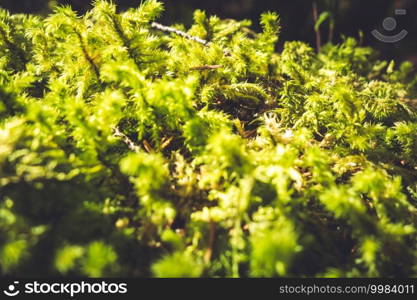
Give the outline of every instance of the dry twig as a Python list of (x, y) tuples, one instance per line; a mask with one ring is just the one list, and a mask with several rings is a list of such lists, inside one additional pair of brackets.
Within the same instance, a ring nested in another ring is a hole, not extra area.
[(152, 28), (165, 32), (167, 32), (172, 33), (185, 38), (192, 41), (199, 43), (205, 46), (208, 46), (210, 43), (207, 41), (198, 37), (193, 36), (187, 33), (177, 29), (154, 22), (151, 25)]
[(137, 145), (126, 135), (122, 132), (120, 130), (118, 127), (114, 127), (113, 129), (115, 138), (116, 137), (121, 138), (122, 141), (127, 145), (129, 149), (135, 152), (139, 152), (141, 151), (141, 147)]

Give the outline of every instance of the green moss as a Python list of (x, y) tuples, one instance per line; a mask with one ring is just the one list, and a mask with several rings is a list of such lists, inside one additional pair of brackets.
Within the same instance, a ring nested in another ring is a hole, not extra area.
[(191, 277), (310, 276), (417, 276), (417, 204), (416, 200), (417, 120), (415, 101), (417, 87), (410, 63), (399, 65), (379, 60), (373, 49), (359, 46), (355, 39), (347, 38), (339, 45), (326, 44), (319, 53), (303, 42), (286, 42), (281, 53), (274, 51), (280, 29), (278, 16), (272, 12), (261, 16), (262, 33), (253, 33), (248, 21), (221, 20), (196, 10), (193, 26), (187, 32), (181, 24), (171, 28), (153, 23), (163, 10), (160, 2), (147, 0), (138, 8), (119, 13), (111, 2), (99, 0), (84, 16), (78, 16), (68, 7), (61, 7), (46, 18), (0, 13), (0, 272), (4, 275), (50, 275)]

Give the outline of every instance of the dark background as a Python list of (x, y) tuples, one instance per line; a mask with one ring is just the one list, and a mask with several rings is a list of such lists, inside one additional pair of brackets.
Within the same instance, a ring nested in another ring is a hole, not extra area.
[[(364, 35), (363, 43), (378, 49), (381, 54), (382, 58), (400, 61), (410, 60), (417, 66), (417, 0), (316, 0), (320, 12), (327, 10), (333, 13), (336, 22), (334, 42), (339, 42), (342, 35), (358, 37), (361, 30)], [(192, 21), (192, 11), (197, 8), (205, 10), (210, 14), (215, 14), (222, 18), (253, 19), (254, 29), (258, 29), (258, 20), (261, 13), (268, 10), (276, 11), (280, 14), (282, 22), (282, 32), (280, 40), (280, 47), (284, 41), (293, 40), (303, 40), (315, 46), (314, 20), (312, 7), (314, 0), (211, 0), (207, 1), (197, 0), (163, 0), (166, 10), (160, 21), (167, 24), (181, 22), (189, 25)], [(92, 1), (86, 0), (0, 0), (0, 6), (14, 12), (46, 14), (51, 11), (52, 7), (57, 4), (68, 4), (81, 13), (89, 8)], [(378, 29), (385, 34), (396, 34), (402, 29), (409, 31), (409, 35), (403, 40), (395, 44), (385, 44), (375, 39), (370, 33), (374, 29)], [(390, 33), (385, 31), (382, 27), (382, 21), (389, 16), (395, 17), (398, 22), (398, 28)], [(130, 7), (135, 7), (140, 4), (141, 0), (115, 0), (121, 10)], [(407, 16), (394, 16), (394, 8), (402, 8), (407, 9)], [(321, 29), (324, 41), (327, 39), (328, 25), (326, 22)]]

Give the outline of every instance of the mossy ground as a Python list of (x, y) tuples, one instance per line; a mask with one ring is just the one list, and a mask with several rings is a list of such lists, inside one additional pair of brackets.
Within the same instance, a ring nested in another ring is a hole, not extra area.
[(372, 49), (360, 46), (352, 37), (337, 45), (327, 44), (317, 53), (303, 42), (286, 42), (283, 52), (274, 51), (280, 29), (278, 15), (266, 12), (261, 18), (262, 33), (252, 32), (249, 21), (221, 20), (196, 10), (194, 25), (187, 31), (180, 23), (166, 31), (154, 21), (163, 9), (160, 2), (147, 0), (138, 8), (119, 13), (111, 2), (96, 1), (94, 9), (79, 17), (68, 7), (62, 7), (46, 18), (0, 12), (0, 264), (2, 275), (50, 276), (55, 275), (191, 277), (316, 276), (349, 277), (372, 276), (415, 276), (417, 272), (417, 170), (417, 122), (415, 106), (417, 83), (411, 64), (380, 61)]

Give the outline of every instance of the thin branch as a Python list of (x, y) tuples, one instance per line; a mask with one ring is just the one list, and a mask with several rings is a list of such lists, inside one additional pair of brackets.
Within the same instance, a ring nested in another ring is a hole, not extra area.
[(212, 70), (216, 69), (221, 68), (223, 67), (220, 65), (203, 65), (201, 66), (191, 67), (190, 70)]
[(126, 135), (122, 132), (120, 130), (118, 127), (114, 127), (113, 129), (115, 138), (116, 137), (121, 138), (122, 141), (127, 145), (129, 149), (135, 152), (141, 152), (141, 147), (137, 145)]
[(333, 41), (335, 27), (335, 23), (333, 19), (330, 20), (329, 29), (328, 42), (332, 43)]
[[(206, 47), (211, 45), (211, 42), (189, 34), (180, 30), (154, 22), (152, 22), (151, 27), (151, 28), (159, 30), (165, 32), (172, 33), (198, 43)], [(226, 50), (223, 50), (225, 56), (231, 56), (230, 52)]]
[[(315, 28), (316, 38), (316, 44), (317, 52), (320, 52), (321, 48), (321, 37), (320, 28)], [(315, 0), (313, 3), (313, 13), (314, 23), (317, 24), (318, 18), (318, 10), (317, 3)]]
[(211, 43), (207, 41), (198, 37), (193, 36), (187, 33), (180, 30), (176, 29), (172, 27), (165, 26), (161, 24), (154, 22), (152, 22), (151, 27), (158, 30), (165, 32), (172, 33), (185, 38), (192, 41), (202, 44), (202, 45), (207, 46)]
[(205, 263), (209, 263), (212, 257), (213, 253), (214, 246), (216, 234), (216, 223), (211, 220), (210, 219), (209, 228), (209, 235), (208, 246), (204, 255), (204, 259)]

